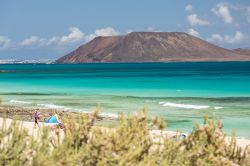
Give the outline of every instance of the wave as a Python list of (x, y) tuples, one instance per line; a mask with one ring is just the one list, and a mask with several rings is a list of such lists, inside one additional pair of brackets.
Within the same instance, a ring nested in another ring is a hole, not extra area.
[(118, 115), (117, 114), (109, 113), (100, 113), (99, 115), (103, 117), (113, 118), (117, 119), (118, 117)]
[(69, 110), (69, 108), (63, 106), (52, 104), (37, 104), (38, 107), (43, 107), (53, 109), (58, 109)]
[(224, 108), (225, 107), (215, 106), (214, 107), (215, 111), (216, 110)]
[(8, 102), (13, 103), (26, 104), (32, 104), (32, 102), (25, 101), (15, 100), (11, 100)]
[(8, 95), (12, 96), (10, 95), (17, 96), (64, 96), (68, 94), (66, 93), (36, 93), (22, 92), (13, 92), (15, 93), (9, 92), (11, 93), (0, 93), (0, 95), (3, 95), (10, 96)]
[[(99, 113), (99, 116), (104, 117), (115, 119), (118, 119), (118, 115), (113, 113)], [(81, 109), (72, 109), (72, 111), (74, 111), (88, 114), (92, 114), (92, 111), (88, 111)]]
[[(210, 106), (204, 105), (198, 105), (184, 104), (180, 104), (168, 102), (159, 102), (160, 105), (165, 106), (172, 107), (181, 108), (196, 109), (205, 109), (210, 108)], [(222, 109), (225, 107), (217, 106), (212, 107), (216, 110), (221, 109)]]
[[(188, 101), (193, 100), (207, 101), (216, 102), (223, 102), (227, 103), (236, 102), (250, 102), (250, 96), (238, 96), (232, 97), (234, 96), (228, 97), (196, 97), (192, 96), (180, 97), (160, 96), (153, 96), (155, 97), (149, 96), (142, 96), (124, 95), (101, 95), (104, 97), (116, 98), (119, 99), (119, 98), (124, 99), (135, 99), (152, 100), (190, 100)], [(177, 89), (176, 91), (180, 92), (185, 90), (179, 90)]]
[[(69, 108), (64, 106), (53, 104), (37, 104), (38, 107), (43, 107), (51, 109), (58, 109), (68, 111), (72, 110), (70, 111), (75, 111), (83, 113), (85, 113), (89, 114), (93, 112), (87, 111), (80, 109)], [(118, 118), (118, 115), (117, 114), (109, 113), (100, 113), (99, 115), (103, 117), (111, 118), (116, 119)]]
[(203, 105), (198, 105), (184, 104), (180, 104), (168, 102), (159, 102), (160, 105), (170, 107), (182, 108), (193, 109), (206, 109), (210, 107), (211, 106)]

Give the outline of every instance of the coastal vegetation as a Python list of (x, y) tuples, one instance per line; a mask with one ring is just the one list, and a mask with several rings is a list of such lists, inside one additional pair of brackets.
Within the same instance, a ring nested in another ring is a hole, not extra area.
[[(51, 127), (43, 127), (40, 132), (39, 137), (30, 136), (21, 123), (13, 122), (9, 127), (3, 124), (0, 130), (0, 165), (94, 165), (234, 165), (250, 165), (249, 147), (243, 149), (237, 146), (234, 136), (229, 142), (225, 142), (225, 136), (220, 132), (221, 126), (213, 119), (204, 118), (204, 124), (200, 125), (194, 126), (192, 133), (185, 138), (181, 138), (177, 136), (173, 138), (166, 137), (163, 133), (166, 124), (159, 118), (155, 118), (149, 123), (146, 112), (140, 112), (136, 115), (132, 116), (119, 115), (119, 125), (115, 128), (98, 127), (94, 125), (98, 115), (98, 111), (91, 113), (93, 114), (72, 117), (72, 115), (64, 116), (63, 120), (65, 127), (64, 129), (56, 128), (52, 130)], [(159, 134), (153, 135), (150, 133), (153, 129), (159, 131)]]

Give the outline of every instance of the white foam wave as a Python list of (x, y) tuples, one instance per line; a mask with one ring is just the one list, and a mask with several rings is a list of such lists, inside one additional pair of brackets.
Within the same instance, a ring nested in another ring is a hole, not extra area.
[(222, 109), (224, 107), (216, 106), (214, 108), (215, 110)]
[(166, 102), (159, 102), (160, 105), (162, 105)]
[(52, 104), (37, 104), (38, 107), (43, 107), (53, 109), (59, 109), (68, 110), (68, 108), (63, 106)]
[[(103, 117), (111, 118), (116, 119), (118, 118), (118, 115), (117, 114), (109, 113), (99, 113), (100, 116)], [(73, 111), (75, 111), (88, 114), (92, 114), (92, 111), (88, 111), (80, 109), (73, 109)]]
[(93, 112), (89, 111), (88, 111), (80, 109), (72, 109), (72, 111), (84, 113), (89, 114)]
[(8, 102), (12, 103), (25, 104), (31, 104), (32, 102), (25, 101), (15, 100), (11, 100)]
[(184, 104), (180, 104), (168, 102), (159, 102), (160, 105), (168, 107), (184, 108), (191, 109), (206, 109), (210, 107), (211, 106), (203, 105), (198, 105)]
[(117, 118), (118, 118), (118, 115), (117, 114), (109, 113), (100, 113), (99, 115), (103, 117)]

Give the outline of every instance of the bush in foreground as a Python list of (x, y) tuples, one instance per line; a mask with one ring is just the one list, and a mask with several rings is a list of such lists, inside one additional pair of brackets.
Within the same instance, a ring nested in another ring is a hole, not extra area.
[[(165, 165), (234, 165), (250, 165), (249, 149), (242, 149), (236, 145), (236, 141), (233, 137), (230, 143), (225, 143), (225, 137), (219, 132), (220, 128), (213, 120), (205, 120), (204, 124), (195, 126), (192, 133), (186, 138), (182, 140), (178, 140), (166, 137), (162, 132), (154, 136), (149, 132), (152, 125), (148, 126), (148, 120), (145, 112), (138, 113), (136, 116), (127, 117), (121, 114), (119, 118), (119, 126), (113, 129), (93, 126), (97, 117), (97, 111), (93, 114), (77, 117), (73, 120), (70, 118), (64, 118), (65, 126), (65, 130), (57, 129), (51, 131), (51, 128), (45, 127), (42, 130), (39, 137), (35, 138), (29, 135), (22, 125), (15, 122), (9, 127), (3, 126), (0, 130), (0, 165), (91, 165)], [(156, 118), (152, 123), (156, 128), (163, 129), (164, 125), (160, 119)]]

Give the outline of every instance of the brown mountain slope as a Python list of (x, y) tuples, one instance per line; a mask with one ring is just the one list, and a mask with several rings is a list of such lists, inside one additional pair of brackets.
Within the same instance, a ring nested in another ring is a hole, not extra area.
[(185, 33), (181, 32), (132, 32), (132, 33), (122, 36), (98, 37), (94, 39), (86, 44), (79, 47), (79, 48), (65, 56), (64, 56), (56, 61), (58, 63), (72, 63), (95, 62), (154, 62), (177, 61), (239, 61), (250, 60), (249, 56), (242, 55), (226, 49), (216, 46), (205, 41)]
[(234, 49), (233, 51), (238, 54), (247, 55), (249, 55), (250, 57), (250, 48), (236, 48), (238, 49)]

